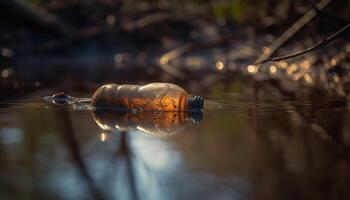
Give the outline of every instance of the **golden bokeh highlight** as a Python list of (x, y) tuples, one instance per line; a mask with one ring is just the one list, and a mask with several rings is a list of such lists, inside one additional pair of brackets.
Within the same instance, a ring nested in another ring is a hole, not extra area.
[(247, 71), (250, 73), (257, 73), (258, 71), (258, 70), (257, 66), (253, 65), (249, 65), (247, 68)]
[(330, 63), (333, 67), (334, 66), (337, 64), (337, 61), (334, 57), (333, 59), (331, 59)]
[(166, 65), (167, 64), (169, 60), (167, 56), (162, 56), (160, 59), (160, 64), (162, 65)]
[(101, 142), (105, 142), (107, 139), (107, 134), (102, 132), (100, 135), (100, 140)]
[(271, 74), (275, 74), (277, 71), (277, 67), (273, 65), (271, 66), (270, 66), (269, 70)]
[(222, 70), (224, 69), (224, 63), (222, 61), (218, 61), (220, 62), (217, 62), (215, 66), (217, 70), (221, 71)]

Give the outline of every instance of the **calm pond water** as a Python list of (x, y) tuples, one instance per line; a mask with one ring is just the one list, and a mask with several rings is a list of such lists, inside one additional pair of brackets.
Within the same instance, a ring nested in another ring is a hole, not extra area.
[[(148, 200), (165, 199), (350, 199), (350, 167), (349, 156), (350, 134), (350, 116), (347, 101), (330, 97), (320, 92), (309, 91), (295, 96), (285, 96), (271, 85), (252, 82), (246, 83), (238, 81), (224, 85), (218, 85), (202, 93), (206, 98), (206, 108), (201, 115), (190, 116), (186, 114), (161, 114), (149, 116), (131, 116), (121, 113), (93, 113), (89, 111), (50, 105), (42, 101), (42, 97), (58, 91), (51, 90), (39, 91), (19, 99), (0, 101), (0, 199), (144, 199)], [(72, 94), (90, 97), (91, 93), (78, 91)]]

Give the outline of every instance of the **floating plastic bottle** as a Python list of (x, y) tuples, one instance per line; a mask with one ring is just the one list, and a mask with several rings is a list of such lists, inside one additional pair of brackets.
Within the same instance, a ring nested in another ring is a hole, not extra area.
[(189, 96), (186, 91), (177, 85), (169, 83), (152, 83), (145, 85), (127, 85), (109, 84), (101, 86), (94, 94), (91, 100), (91, 105), (97, 108), (116, 109), (138, 111), (182, 111), (201, 110), (203, 107), (203, 98), (199, 96)]

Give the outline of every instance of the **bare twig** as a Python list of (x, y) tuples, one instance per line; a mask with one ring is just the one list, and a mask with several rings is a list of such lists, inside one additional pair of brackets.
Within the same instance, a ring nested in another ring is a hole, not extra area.
[[(296, 33), (303, 27), (308, 23), (317, 15), (317, 11), (313, 8), (312, 8), (303, 16), (297, 21), (279, 37), (268, 47), (268, 51), (260, 56), (260, 57), (254, 62), (258, 64), (265, 60), (270, 58), (278, 49)], [(322, 0), (316, 4), (316, 9), (320, 10), (324, 9), (331, 1), (332, 0)]]
[(347, 25), (330, 36), (320, 41), (308, 48), (304, 50), (299, 51), (294, 53), (283, 56), (276, 57), (272, 58), (268, 58), (257, 63), (254, 64), (261, 64), (270, 61), (279, 61), (287, 59), (296, 57), (307, 53), (312, 51), (316, 50), (325, 46), (336, 39), (345, 34), (350, 28), (350, 24)]
[(128, 31), (132, 31), (146, 27), (160, 22), (172, 19), (176, 19), (176, 17), (172, 15), (163, 13), (154, 13), (156, 14), (149, 15), (137, 20), (133, 21), (129, 21), (122, 23), (121, 27), (122, 27), (123, 30)]

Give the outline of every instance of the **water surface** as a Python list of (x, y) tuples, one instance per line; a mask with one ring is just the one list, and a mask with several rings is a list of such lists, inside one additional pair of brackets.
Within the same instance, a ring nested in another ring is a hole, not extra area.
[[(306, 95), (284, 96), (282, 92), (270, 85), (253, 83), (238, 82), (215, 86), (202, 93), (206, 98), (206, 108), (203, 112), (201, 122), (186, 120), (186, 115), (146, 117), (102, 116), (100, 123), (96, 123), (96, 114), (88, 111), (46, 104), (40, 97), (57, 92), (50, 89), (20, 98), (0, 101), (0, 169), (1, 199), (199, 199), (349, 199), (350, 172), (349, 157), (350, 133), (350, 117), (347, 102), (339, 98), (321, 96), (321, 93), (309, 91)], [(92, 94), (79, 91), (79, 95), (87, 97)], [(113, 128), (105, 128), (104, 123)]]

